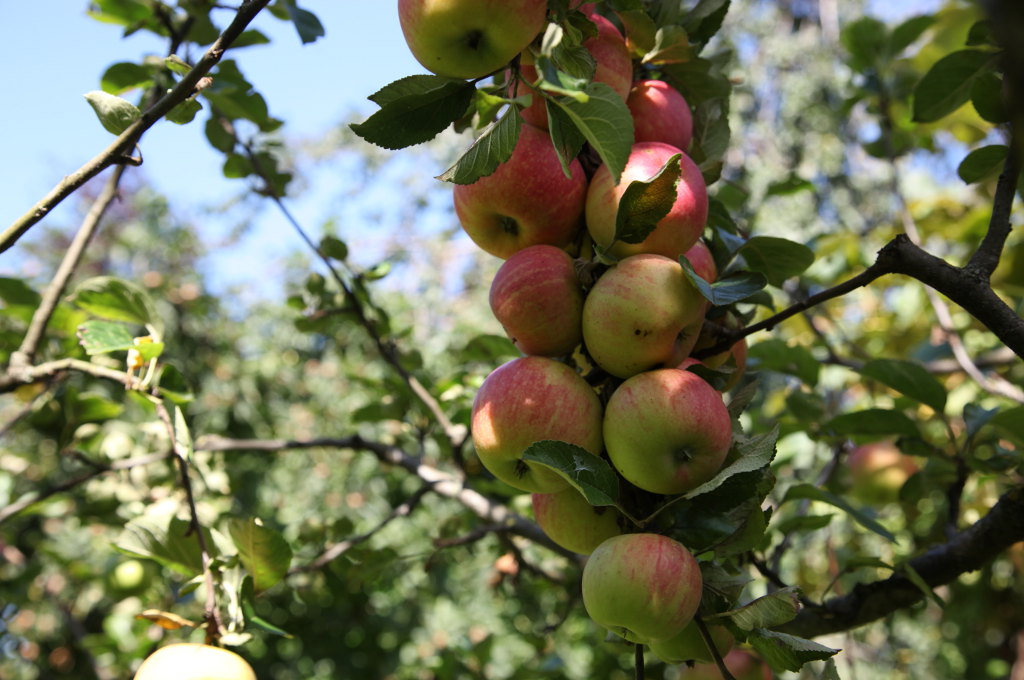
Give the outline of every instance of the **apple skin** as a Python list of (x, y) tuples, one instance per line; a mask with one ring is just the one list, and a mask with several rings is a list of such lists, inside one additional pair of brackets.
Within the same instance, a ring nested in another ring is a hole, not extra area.
[(546, 357), (522, 357), (508, 362), (497, 368), (485, 379), (474, 400), (471, 417), (472, 439), (481, 462), (497, 478), (520, 490), (533, 493), (551, 493), (568, 487), (568, 482), (550, 468), (521, 460), (522, 453), (533, 443), (544, 440), (557, 440), (577, 445), (596, 455), (600, 454), (603, 445), (601, 428), (602, 408), (597, 395), (587, 382), (566, 365)]
[[(677, 635), (667, 640), (650, 644), (650, 651), (667, 664), (678, 664), (690, 661), (710, 663), (714, 660), (700, 632), (696, 622), (691, 622)], [(724, 626), (708, 625), (708, 631), (719, 655), (724, 656), (732, 647), (734, 643), (734, 638)]]
[(489, 299), (491, 310), (517, 348), (525, 354), (554, 357), (568, 355), (582, 340), (582, 325), (583, 292), (576, 275), (573, 260), (564, 250), (548, 245), (534, 245), (523, 249), (510, 256), (497, 271), (490, 288)]
[(584, 555), (589, 555), (605, 540), (623, 533), (620, 526), (621, 514), (612, 506), (600, 507), (591, 506), (583, 495), (573, 487), (548, 494), (532, 494), (533, 511), (536, 521), (550, 539), (563, 548)]
[(162, 647), (146, 658), (134, 676), (134, 680), (257, 680), (255, 673), (246, 661), (239, 655), (229, 650), (209, 645), (192, 643), (179, 643)]
[(400, 24), (407, 43), (415, 58), (426, 68), (437, 75), (462, 79), (479, 78), (498, 70), (527, 47), (545, 26), (547, 6), (546, 0), (492, 0), (488, 2), (473, 0), (398, 0), (398, 9)]
[(720, 393), (694, 373), (676, 368), (668, 368), (641, 373), (626, 380), (612, 395), (606, 407), (603, 425), (604, 442), (611, 462), (624, 478), (639, 488), (655, 493), (670, 495), (684, 493), (711, 479), (721, 468), (731, 445), (731, 420)]
[(891, 441), (879, 441), (858, 446), (849, 453), (846, 461), (851, 487), (851, 495), (862, 502), (871, 505), (884, 505), (898, 500), (900, 490), (908, 478), (918, 470), (918, 466), (910, 457), (906, 456)]
[(633, 117), (635, 142), (663, 142), (683, 150), (688, 150), (692, 138), (693, 124), (691, 111), (683, 95), (666, 82), (658, 80), (642, 80), (635, 82), (627, 98), (627, 104)]
[[(773, 676), (770, 668), (766, 663), (749, 652), (735, 647), (722, 658), (726, 666), (736, 680), (772, 680)], [(684, 674), (685, 680), (721, 680), (722, 676), (716, 665), (712, 663), (701, 663), (696, 665)]]
[(692, 619), (698, 608), (702, 594), (702, 577), (698, 563), (682, 544), (666, 536), (648, 533), (633, 533), (609, 538), (596, 548), (585, 565), (582, 577), (582, 594), (586, 612), (596, 622), (616, 634), (636, 643), (649, 644), (670, 638), (679, 633)]
[(453, 192), (455, 210), (462, 226), (473, 241), (485, 251), (503, 259), (528, 246), (542, 244), (567, 247), (578, 233), (586, 194), (587, 179), (580, 163), (574, 159), (570, 165), (571, 179), (565, 176), (550, 138), (546, 132), (532, 126), (523, 124), (517, 144), (509, 160), (499, 166), (495, 172), (468, 185), (456, 185)]
[(705, 299), (687, 278), (678, 262), (660, 255), (642, 254), (626, 258), (604, 273), (590, 291), (584, 303), (582, 325), (584, 342), (591, 357), (604, 370), (617, 377), (625, 378), (655, 367), (677, 365), (690, 351), (703, 321)]
[[(585, 213), (587, 228), (596, 244), (615, 257), (621, 258), (640, 253), (656, 253), (675, 259), (689, 250), (703, 234), (708, 214), (708, 198), (706, 185), (699, 169), (692, 159), (678, 148), (661, 142), (642, 142), (633, 145), (631, 153), (619, 182), (615, 184), (607, 165), (600, 166), (592, 178), (587, 192)], [(677, 197), (671, 209), (644, 241), (634, 244), (617, 241), (613, 245), (619, 201), (631, 182), (638, 180), (648, 180), (656, 174), (672, 156), (681, 153), (681, 175), (676, 189)]]

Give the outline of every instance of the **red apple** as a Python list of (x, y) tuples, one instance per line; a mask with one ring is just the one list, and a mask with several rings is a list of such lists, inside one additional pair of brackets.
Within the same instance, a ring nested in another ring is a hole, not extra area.
[(564, 250), (548, 245), (535, 245), (523, 249), (512, 255), (498, 270), (490, 288), (489, 300), (492, 311), (518, 349), (527, 355), (558, 356), (569, 354), (582, 340), (582, 321), (583, 293), (575, 272), (573, 260)]
[[(606, 165), (599, 167), (591, 180), (586, 199), (586, 221), (587, 227), (596, 244), (613, 256), (620, 258), (639, 253), (654, 253), (675, 259), (689, 250), (702, 235), (707, 221), (708, 201), (706, 185), (697, 165), (677, 147), (658, 142), (642, 142), (634, 145), (619, 182), (615, 183)], [(650, 180), (674, 154), (681, 154), (681, 175), (676, 189), (677, 197), (670, 211), (643, 242), (634, 245), (616, 240), (613, 245), (619, 201), (631, 182), (638, 180)]]
[(692, 136), (693, 125), (692, 116), (689, 106), (681, 94), (667, 83), (659, 80), (640, 80), (634, 84), (627, 99), (627, 104), (633, 117), (635, 136), (635, 142), (662, 142), (684, 150), (688, 149)]
[(528, 46), (544, 27), (546, 20), (547, 0), (491, 0), (485, 3), (474, 0), (398, 0), (399, 20), (407, 43), (414, 56), (426, 68), (437, 75), (465, 79), (483, 77), (499, 69)]
[(684, 254), (697, 274), (706, 281), (713, 284), (717, 279), (717, 268), (712, 253), (702, 239), (698, 239)]
[(550, 493), (567, 487), (569, 482), (549, 468), (522, 460), (523, 453), (533, 443), (544, 440), (557, 440), (577, 445), (596, 455), (602, 451), (601, 417), (602, 408), (597, 395), (587, 382), (566, 365), (545, 357), (525, 357), (510, 361), (494, 370), (483, 382), (474, 400), (471, 417), (472, 437), (476, 451), (483, 465), (497, 478), (520, 490), (535, 493)]
[(580, 554), (590, 554), (605, 540), (622, 533), (620, 525), (623, 516), (612, 506), (600, 507), (591, 506), (580, 492), (571, 487), (558, 492), (547, 494), (533, 494), (532, 501), (534, 515), (538, 524), (549, 538), (562, 547)]
[(895, 444), (889, 441), (878, 441), (856, 447), (847, 456), (847, 467), (851, 484), (851, 494), (860, 501), (872, 505), (880, 505), (894, 502), (898, 499), (900, 490), (909, 477), (918, 470), (917, 464), (910, 458), (904, 455)]
[(692, 284), (677, 261), (659, 255), (643, 254), (626, 258), (604, 273), (590, 291), (583, 306), (583, 336), (586, 347), (592, 359), (608, 373), (623, 378), (659, 366), (675, 366), (689, 354), (703, 320), (705, 299)]
[(720, 393), (694, 373), (676, 368), (668, 368), (641, 373), (628, 379), (614, 391), (606, 407), (603, 425), (604, 441), (611, 462), (624, 478), (639, 488), (655, 493), (670, 495), (684, 493), (711, 479), (720, 469), (730, 448), (732, 436), (730, 416)]
[(565, 177), (555, 150), (547, 133), (533, 126), (523, 125), (513, 155), (493, 173), (469, 185), (456, 185), (453, 193), (456, 213), (464, 229), (476, 244), (488, 253), (505, 258), (530, 245), (543, 244), (566, 247), (578, 233), (585, 198), (587, 182), (583, 169), (576, 159), (570, 164), (571, 178)]
[(584, 605), (589, 616), (600, 625), (632, 642), (647, 644), (671, 638), (678, 633), (692, 620), (702, 597), (702, 578), (698, 563), (684, 546), (671, 538), (652, 533), (634, 533), (609, 538), (596, 548), (585, 565), (582, 578), (582, 590)]
[[(749, 652), (742, 649), (733, 649), (722, 658), (727, 668), (736, 680), (772, 680), (773, 676), (770, 667), (763, 661)], [(716, 664), (700, 663), (684, 674), (685, 680), (721, 680), (722, 676)]]

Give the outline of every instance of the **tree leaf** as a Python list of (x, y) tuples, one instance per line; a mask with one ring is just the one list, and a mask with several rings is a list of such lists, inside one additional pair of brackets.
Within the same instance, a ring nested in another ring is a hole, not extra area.
[(125, 351), (134, 347), (134, 340), (133, 335), (127, 326), (122, 323), (94, 320), (89, 320), (80, 325), (77, 332), (80, 344), (90, 356), (118, 351)]
[(716, 306), (724, 306), (747, 298), (761, 290), (767, 285), (767, 281), (762, 274), (755, 272), (740, 272), (732, 274), (713, 283), (709, 283), (699, 276), (695, 271), (687, 258), (683, 255), (678, 260), (688, 278), (706, 299)]
[(903, 360), (887, 359), (875, 359), (866, 363), (860, 371), (862, 375), (874, 379), (904, 395), (929, 406), (938, 413), (943, 412), (946, 402), (946, 391), (942, 383), (918, 363)]
[(193, 120), (198, 112), (203, 109), (198, 99), (192, 98), (179, 103), (168, 112), (164, 117), (170, 122), (181, 125), (189, 123)]
[(192, 437), (182, 410), (179, 406), (175, 405), (174, 410), (174, 422), (173, 427), (176, 452), (183, 456), (186, 461), (191, 461), (194, 451), (194, 446)]
[(746, 639), (777, 673), (786, 670), (796, 672), (805, 664), (811, 661), (818, 661), (828, 659), (842, 650), (833, 649), (812, 641), (787, 634), (763, 629), (757, 629)]
[(1007, 123), (1010, 119), (1003, 96), (1003, 79), (994, 72), (987, 72), (978, 75), (972, 85), (970, 95), (971, 102), (977, 113), (986, 121), (995, 124)]
[(654, 44), (641, 60), (643, 64), (660, 65), (685, 63), (694, 57), (694, 49), (690, 44), (687, 32), (683, 27), (676, 25), (669, 25), (657, 28)]
[(718, 488), (730, 478), (737, 474), (756, 471), (769, 465), (774, 458), (779, 434), (779, 426), (777, 422), (769, 432), (747, 439), (741, 439), (737, 442), (738, 458), (731, 464), (719, 472), (710, 480), (685, 494), (684, 498), (691, 499), (710, 492)]
[(295, 0), (291, 0), (285, 3), (288, 14), (296, 29), (302, 43), (306, 44), (314, 42), (320, 37), (324, 37), (326, 33), (322, 24), (316, 15), (309, 11), (299, 8)]
[(820, 363), (806, 348), (798, 345), (789, 346), (782, 339), (773, 339), (760, 342), (749, 347), (748, 354), (748, 359), (752, 361), (758, 370), (769, 370), (793, 375), (799, 378), (806, 384), (813, 387), (817, 382)]
[(398, 149), (428, 141), (464, 115), (472, 100), (475, 87), (466, 81), (434, 76), (421, 75), (408, 77), (391, 83), (368, 98), (383, 107), (364, 122), (349, 125), (354, 132), (367, 141), (387, 149)]
[(913, 121), (918, 122), (934, 122), (956, 110), (968, 100), (974, 79), (980, 74), (991, 70), (996, 64), (998, 56), (991, 52), (976, 50), (961, 50), (948, 55), (937, 61), (915, 86), (913, 96)]
[(112, 65), (103, 73), (100, 84), (103, 91), (113, 95), (117, 95), (135, 88), (144, 88), (150, 86), (153, 81), (151, 71), (144, 66), (130, 62), (120, 62)]
[(603, 459), (578, 446), (560, 441), (545, 440), (531, 445), (522, 456), (522, 460), (544, 465), (552, 469), (568, 480), (571, 485), (582, 493), (590, 504), (596, 506), (616, 505), (619, 494), (618, 477), (609, 464)]
[(768, 595), (756, 599), (742, 607), (707, 617), (707, 621), (724, 618), (730, 619), (736, 626), (745, 631), (751, 631), (761, 628), (770, 628), (784, 624), (796, 617), (801, 608), (799, 600), (799, 587), (791, 586), (776, 591)]
[(913, 421), (900, 411), (876, 408), (843, 414), (835, 417), (823, 424), (823, 429), (830, 431), (837, 435), (882, 435), (893, 434), (909, 436), (919, 436), (919, 430)]
[(805, 245), (783, 238), (767, 236), (755, 236), (747, 241), (739, 250), (738, 254), (742, 256), (751, 270), (762, 273), (771, 285), (780, 287), (786, 279), (803, 273), (814, 261), (813, 251)]
[(877, 62), (885, 53), (886, 43), (890, 40), (888, 30), (884, 23), (872, 17), (863, 17), (844, 27), (840, 37), (843, 45), (850, 54), (849, 64), (855, 71), (864, 72), (875, 67)]
[(641, 243), (656, 227), (659, 221), (669, 213), (677, 198), (677, 188), (681, 173), (680, 161), (683, 154), (673, 154), (654, 175), (647, 180), (634, 180), (627, 186), (618, 203), (614, 240), (632, 244)]
[[(200, 546), (198, 540), (192, 531), (190, 521), (172, 517), (166, 530), (145, 522), (132, 521), (127, 525), (114, 546), (120, 553), (150, 559), (189, 578), (202, 573), (203, 569)], [(206, 543), (211, 552), (216, 557), (216, 546), (208, 532), (204, 529), (207, 534)]]
[(194, 400), (194, 394), (192, 389), (185, 377), (175, 366), (164, 363), (161, 369), (156, 382), (159, 395), (163, 398), (178, 406), (183, 406)]
[(556, 104), (608, 167), (615, 182), (618, 182), (630, 154), (634, 135), (632, 117), (623, 99), (606, 84), (596, 82), (588, 84), (584, 91), (588, 101), (582, 102), (560, 96), (554, 100)]
[(806, 499), (827, 503), (844, 511), (860, 525), (894, 543), (897, 542), (897, 538), (883, 526), (852, 506), (843, 498), (809, 484), (804, 483), (791, 486), (787, 491), (780, 505), (793, 500)]
[(937, 21), (933, 15), (919, 15), (905, 20), (893, 30), (888, 42), (887, 53), (890, 57), (896, 57), (919, 38), (929, 28)]
[(458, 184), (470, 184), (485, 176), (492, 174), (500, 164), (508, 160), (516, 146), (521, 128), (521, 117), (516, 106), (512, 104), (502, 117), (488, 125), (474, 142), (453, 165), (436, 178)]
[(787, 178), (773, 183), (768, 186), (765, 196), (781, 196), (790, 195), (807, 190), (814, 191), (814, 185), (808, 180), (802, 178), (795, 174), (790, 174)]
[(102, 126), (109, 132), (115, 135), (119, 135), (141, 117), (141, 111), (134, 105), (124, 99), (103, 91), (91, 91), (83, 95), (93, 109)]
[(264, 526), (257, 519), (232, 519), (228, 524), (229, 533), (233, 542), (239, 551), (239, 557), (243, 565), (252, 577), (254, 590), (258, 593), (265, 591), (283, 579), (287, 572), (293, 556), (291, 548), (280, 533)]
[(133, 283), (112, 276), (101, 276), (88, 279), (79, 284), (71, 296), (73, 303), (90, 314), (105, 319), (159, 327), (159, 321), (152, 301), (145, 290)]
[(967, 184), (972, 184), (981, 181), (999, 173), (1005, 163), (1009, 147), (999, 144), (982, 147), (971, 151), (958, 166), (957, 172), (960, 178)]

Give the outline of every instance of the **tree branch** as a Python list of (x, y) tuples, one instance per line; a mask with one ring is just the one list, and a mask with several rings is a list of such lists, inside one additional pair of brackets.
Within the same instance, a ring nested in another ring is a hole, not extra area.
[[(981, 568), (1016, 542), (1024, 540), (1024, 485), (1006, 492), (983, 518), (948, 541), (909, 561), (909, 565), (933, 588), (953, 581), (961, 575)], [(781, 631), (804, 637), (813, 637), (847, 630), (866, 624), (923, 600), (926, 596), (905, 575), (895, 574), (887, 579), (858, 585), (848, 594), (830, 599), (821, 605), (805, 607), (794, 620), (781, 627)]]
[(99, 378), (111, 380), (130, 387), (134, 384), (134, 377), (128, 373), (83, 360), (70, 358), (66, 358), (18, 369), (11, 367), (7, 375), (0, 375), (0, 393), (10, 392), (21, 385), (37, 382), (69, 370), (81, 372)]
[(1000, 260), (1005, 243), (1011, 230), (1010, 217), (1020, 170), (1020, 161), (1015, 140), (1015, 134), (1011, 134), (1007, 156), (1003, 169), (998, 179), (993, 202), (993, 209), (988, 229), (982, 242), (965, 267), (965, 271), (987, 281), (995, 270)]

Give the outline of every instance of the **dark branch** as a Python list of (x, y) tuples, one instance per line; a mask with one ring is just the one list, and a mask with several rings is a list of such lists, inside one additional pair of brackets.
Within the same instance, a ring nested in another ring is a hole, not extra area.
[(1000, 260), (1005, 243), (1011, 230), (1010, 217), (1020, 171), (1020, 163), (1015, 142), (1011, 136), (1006, 162), (998, 180), (993, 203), (993, 209), (987, 233), (977, 250), (964, 268), (966, 272), (982, 278), (987, 281), (995, 270)]

